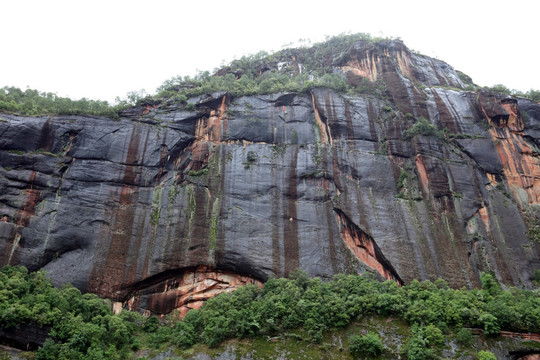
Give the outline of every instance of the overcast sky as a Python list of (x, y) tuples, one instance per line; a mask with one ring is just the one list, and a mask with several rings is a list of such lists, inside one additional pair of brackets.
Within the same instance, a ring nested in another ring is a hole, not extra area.
[(492, 1), (475, 0), (427, 1), (352, 0), (312, 1), (277, 0), (265, 1), (216, 1), (212, 0), (190, 1), (49, 0), (0, 0), (2, 32), (0, 63), (0, 86), (28, 87), (78, 99), (82, 97), (112, 101), (117, 96), (124, 97), (128, 91), (144, 89), (151, 94), (165, 80), (177, 75), (194, 75), (197, 70), (211, 70), (235, 58), (261, 51), (280, 50), (284, 44), (307, 38), (315, 42), (324, 40), (325, 35), (335, 35), (345, 32), (364, 32), (376, 36), (400, 37), (408, 47), (429, 56), (436, 57), (471, 76), (476, 84), (489, 86), (500, 83), (517, 90), (540, 89), (540, 73), (538, 66), (540, 55), (538, 17), (540, 6), (534, 0)]

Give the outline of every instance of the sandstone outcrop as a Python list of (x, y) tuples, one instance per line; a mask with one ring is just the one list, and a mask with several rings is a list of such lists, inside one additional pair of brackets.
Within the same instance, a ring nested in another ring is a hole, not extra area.
[[(283, 93), (235, 97), (223, 91), (189, 99), (196, 109), (166, 102), (136, 107), (124, 112), (118, 121), (92, 116), (55, 116), (27, 117), (0, 113), (0, 264), (23, 264), (31, 270), (44, 269), (56, 284), (70, 282), (81, 289), (121, 302), (124, 306), (159, 313), (198, 307), (199, 301), (249, 282), (259, 284), (271, 276), (286, 276), (297, 267), (323, 279), (339, 272), (367, 272), (400, 282), (441, 277), (455, 287), (478, 287), (480, 271), (492, 271), (503, 285), (530, 286), (532, 271), (540, 267), (539, 244), (528, 237), (528, 222), (537, 220), (540, 198), (540, 105), (526, 99), (463, 90), (465, 86), (457, 71), (444, 62), (412, 53), (400, 42), (358, 43), (332, 65), (352, 83), (366, 81), (385, 87), (384, 96), (346, 95), (321, 87), (306, 93)], [(423, 117), (438, 129), (437, 135), (420, 133), (409, 139), (403, 134)]]

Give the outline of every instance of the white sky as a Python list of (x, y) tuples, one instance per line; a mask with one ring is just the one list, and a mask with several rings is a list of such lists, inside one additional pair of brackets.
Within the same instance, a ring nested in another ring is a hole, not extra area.
[(234, 58), (264, 50), (280, 50), (283, 45), (308, 37), (314, 42), (324, 40), (325, 35), (335, 35), (345, 32), (365, 32), (373, 35), (400, 37), (409, 48), (442, 60), (472, 77), (475, 83), (489, 86), (500, 83), (517, 90), (540, 89), (540, 71), (536, 68), (540, 58), (538, 2), (534, 0), (459, 0), (443, 1), (385, 0), (317, 1), (274, 0), (268, 1), (162, 0), (146, 1), (94, 0), (90, 1), (74, 0), (0, 0), (0, 23), (2, 27), (0, 66), (0, 86), (28, 87), (77, 99), (83, 97), (113, 101), (116, 96), (124, 97), (128, 91), (144, 89), (150, 94), (167, 79), (177, 75), (194, 75), (197, 70), (211, 70)]

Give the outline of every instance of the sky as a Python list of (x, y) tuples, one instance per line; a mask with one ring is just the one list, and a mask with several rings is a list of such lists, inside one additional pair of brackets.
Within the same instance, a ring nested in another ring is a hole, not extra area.
[(35, 89), (77, 99), (86, 98), (113, 102), (116, 97), (124, 98), (129, 91), (145, 90), (151, 94), (166, 80), (178, 75), (194, 75), (199, 71), (212, 70), (234, 59), (261, 51), (277, 51), (301, 39), (309, 39), (313, 42), (323, 41), (325, 37), (346, 33), (368, 33), (373, 36), (400, 37), (409, 48), (444, 61), (470, 76), (477, 85), (486, 86), (500, 84), (519, 90), (540, 89), (540, 71), (536, 68), (540, 57), (538, 18), (539, 5), (533, 0), (474, 0), (430, 1), (356, 0), (308, 1), (278, 0), (266, 1), (220, 0), (189, 1), (157, 0), (152, 1), (94, 0), (0, 0), (2, 33), (0, 61), (0, 87), (9, 86)]

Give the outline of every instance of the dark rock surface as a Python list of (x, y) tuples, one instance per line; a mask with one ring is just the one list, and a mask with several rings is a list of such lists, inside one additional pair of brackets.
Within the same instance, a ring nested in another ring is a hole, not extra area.
[[(532, 101), (460, 90), (463, 85), (455, 70), (443, 62), (411, 53), (401, 43), (374, 46), (358, 43), (336, 68), (354, 82), (355, 76), (385, 83), (387, 96), (345, 95), (319, 88), (308, 93), (284, 93), (233, 98), (223, 91), (188, 100), (196, 109), (188, 112), (182, 105), (161, 104), (127, 110), (119, 121), (87, 116), (24, 117), (0, 113), (0, 264), (23, 264), (31, 270), (46, 269), (55, 284), (70, 282), (82, 290), (127, 303), (135, 288), (144, 292), (145, 279), (158, 278), (165, 283), (185, 270), (203, 266), (262, 281), (271, 276), (284, 276), (299, 267), (313, 276), (329, 277), (338, 272), (371, 272), (401, 281), (444, 278), (454, 287), (478, 287), (480, 271), (491, 271), (506, 285), (529, 286), (532, 272), (539, 267), (539, 244), (528, 241), (526, 218), (540, 202), (540, 179), (539, 140), (540, 106)], [(440, 130), (440, 136), (416, 136), (408, 141), (402, 136), (422, 115)]]
[(0, 328), (0, 344), (6, 345), (12, 348), (30, 351), (36, 350), (39, 346), (43, 345), (49, 334), (49, 328), (45, 327), (42, 328), (35, 324), (24, 324), (16, 327), (6, 328)]

